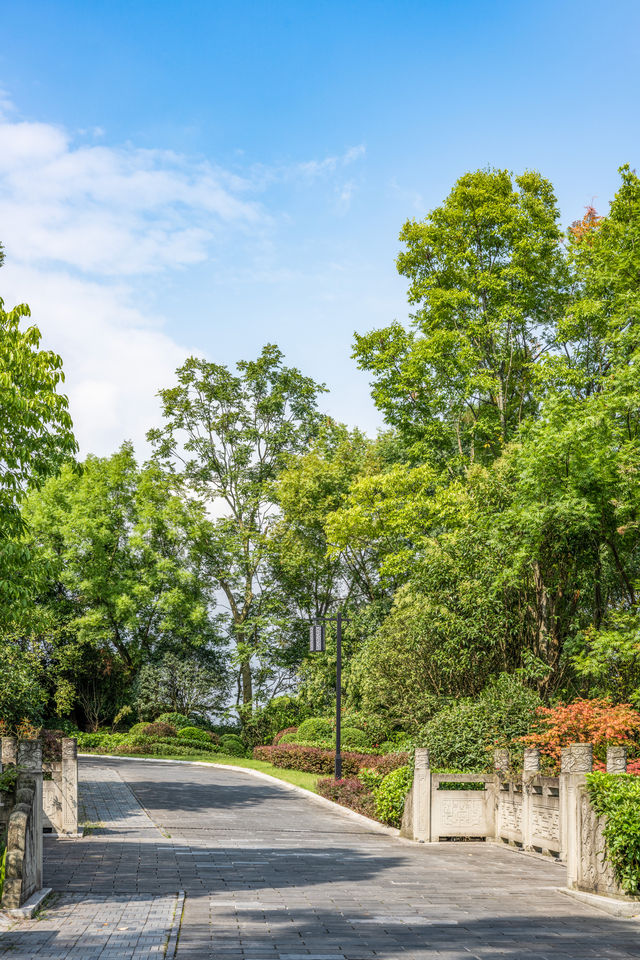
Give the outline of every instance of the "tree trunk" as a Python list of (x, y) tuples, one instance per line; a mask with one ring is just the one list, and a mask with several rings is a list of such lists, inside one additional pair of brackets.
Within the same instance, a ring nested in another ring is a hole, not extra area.
[(252, 681), (251, 666), (249, 661), (244, 661), (241, 665), (242, 698), (245, 706), (251, 703), (253, 695), (252, 686)]

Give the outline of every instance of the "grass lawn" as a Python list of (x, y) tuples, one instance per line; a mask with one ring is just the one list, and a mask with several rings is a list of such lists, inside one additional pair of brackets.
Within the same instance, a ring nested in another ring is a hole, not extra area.
[[(303, 788), (317, 794), (316, 786), (319, 779), (319, 775), (296, 770), (291, 770), (279, 768), (267, 762), (246, 758), (233, 757), (220, 754), (214, 754), (194, 751), (193, 753), (183, 754), (176, 756), (169, 754), (131, 754), (132, 757), (173, 760), (194, 760), (253, 769), (266, 773), (276, 778)], [(85, 749), (78, 752), (101, 756), (96, 752)]]

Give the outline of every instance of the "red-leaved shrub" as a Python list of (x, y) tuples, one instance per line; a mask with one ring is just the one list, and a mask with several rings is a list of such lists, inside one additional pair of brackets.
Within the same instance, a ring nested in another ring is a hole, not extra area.
[[(537, 729), (522, 739), (526, 746), (538, 747), (542, 753), (559, 763), (561, 755), (561, 748), (576, 743), (592, 743), (594, 748), (595, 768), (601, 768), (606, 758), (606, 748), (610, 745), (625, 745), (632, 748), (632, 754), (637, 754), (637, 745), (640, 734), (640, 715), (630, 704), (612, 704), (608, 699), (580, 699), (568, 704), (559, 704), (553, 708), (540, 707), (537, 711)], [(629, 772), (636, 772), (637, 760), (629, 764)]]
[(375, 819), (375, 800), (372, 790), (355, 777), (338, 780), (330, 778), (318, 780), (317, 789), (319, 794), (335, 802), (364, 815)]
[(163, 721), (156, 721), (146, 725), (141, 732), (145, 736), (152, 737), (173, 737), (177, 736), (177, 730), (175, 726)]
[[(334, 772), (335, 760), (335, 751), (321, 748), (288, 743), (276, 745), (255, 747), (253, 751), (254, 759), (263, 760), (281, 768), (295, 769), (318, 774), (330, 775)], [(342, 753), (342, 769), (346, 778), (354, 777), (364, 767), (379, 770), (384, 774), (407, 763), (409, 756), (405, 753), (379, 755), (365, 754), (347, 751)]]

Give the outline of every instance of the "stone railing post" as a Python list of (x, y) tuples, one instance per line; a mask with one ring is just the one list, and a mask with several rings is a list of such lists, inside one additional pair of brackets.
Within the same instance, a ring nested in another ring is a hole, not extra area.
[(522, 784), (522, 841), (524, 850), (531, 849), (532, 844), (533, 828), (532, 779), (540, 774), (540, 750), (536, 748), (525, 748), (524, 753)]
[(505, 748), (496, 748), (493, 752), (493, 761), (494, 771), (499, 774), (508, 772), (510, 760), (509, 750)]
[(34, 784), (33, 819), (33, 828), (35, 840), (35, 863), (34, 867), (35, 879), (35, 889), (39, 890), (42, 886), (43, 850), (43, 782), (42, 759), (42, 745), (40, 740), (19, 740), (17, 754), (17, 764), (20, 769), (18, 788), (22, 778), (29, 780)]
[(579, 821), (580, 813), (578, 805), (578, 788), (585, 783), (587, 773), (593, 772), (593, 744), (572, 744), (565, 760), (566, 775), (566, 835), (565, 840), (567, 864), (567, 887), (574, 888), (577, 881), (580, 852), (580, 825)]
[(78, 834), (78, 775), (77, 752), (77, 742), (75, 738), (62, 738), (61, 784), (62, 804), (62, 832), (69, 834)]
[(623, 746), (611, 746), (607, 747), (606, 768), (607, 773), (626, 773), (627, 765), (627, 749)]
[(1, 758), (3, 766), (11, 764), (15, 765), (17, 762), (17, 739), (13, 737), (3, 736), (1, 743)]
[(429, 752), (427, 748), (416, 748), (414, 766), (413, 805), (413, 839), (422, 842), (431, 842), (431, 774), (429, 758)]
[(493, 752), (493, 758), (494, 780), (493, 782), (494, 838), (499, 838), (501, 834), (502, 824), (502, 808), (501, 804), (502, 796), (500, 783), (506, 780), (509, 774), (510, 762), (510, 754), (508, 749), (504, 748), (496, 748)]

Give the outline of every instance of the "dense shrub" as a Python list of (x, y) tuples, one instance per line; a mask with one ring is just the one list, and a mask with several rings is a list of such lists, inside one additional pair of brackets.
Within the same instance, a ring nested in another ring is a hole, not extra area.
[(225, 734), (220, 739), (220, 747), (222, 752), (228, 755), (238, 757), (244, 757), (246, 754), (246, 749), (242, 740), (239, 736), (231, 734)]
[(195, 741), (210, 743), (212, 742), (212, 738), (209, 732), (194, 726), (184, 726), (178, 732), (178, 737), (181, 739), (187, 739)]
[(333, 736), (334, 732), (332, 721), (325, 718), (312, 717), (302, 722), (298, 728), (297, 734), (299, 741), (306, 741), (311, 742), (329, 739)]
[(561, 748), (577, 742), (593, 743), (595, 759), (602, 765), (606, 760), (606, 749), (608, 745), (632, 745), (632, 754), (637, 754), (637, 742), (640, 732), (640, 714), (628, 704), (612, 704), (608, 699), (580, 699), (568, 704), (559, 704), (553, 708), (539, 707), (537, 711), (536, 729), (522, 740), (529, 746), (538, 747), (542, 754), (560, 763)]
[(375, 801), (373, 791), (358, 778), (354, 777), (337, 780), (330, 778), (318, 780), (317, 789), (320, 795), (369, 817), (375, 817)]
[(89, 733), (81, 732), (77, 734), (78, 750), (97, 750), (104, 753), (112, 752), (115, 748), (125, 740), (129, 738), (130, 734), (119, 733), (115, 734), (103, 733)]
[(241, 709), (243, 726), (242, 731), (243, 740), (249, 747), (272, 742), (279, 731), (295, 726), (309, 716), (311, 712), (308, 705), (296, 697), (285, 695), (271, 699), (265, 706), (255, 709), (250, 714)]
[[(318, 774), (331, 775), (335, 768), (335, 751), (317, 747), (294, 744), (280, 744), (273, 746), (263, 746), (254, 748), (253, 755), (255, 759), (263, 760), (281, 768), (296, 769)], [(399, 766), (407, 763), (407, 753), (391, 754), (384, 756), (345, 751), (342, 755), (343, 775), (348, 778), (355, 776), (362, 767), (380, 769), (387, 773)]]
[(167, 722), (159, 721), (160, 720), (148, 724), (142, 729), (142, 734), (148, 737), (174, 737), (178, 734), (175, 726)]
[(355, 711), (351, 710), (343, 715), (342, 721), (345, 727), (356, 728), (366, 733), (369, 744), (378, 744), (384, 741), (392, 738), (393, 730), (393, 724), (389, 719), (378, 714), (361, 711)]
[(135, 736), (141, 734), (146, 727), (148, 726), (148, 722), (144, 721), (135, 724), (127, 731), (128, 735)]
[(401, 824), (406, 796), (410, 789), (413, 781), (413, 770), (411, 766), (407, 765), (398, 768), (387, 774), (374, 792), (376, 817), (384, 823), (398, 828)]
[(190, 718), (183, 714), (175, 712), (169, 712), (161, 714), (156, 720), (156, 723), (161, 722), (170, 724), (178, 729), (189, 726), (194, 726), (193, 722)]
[(368, 748), (371, 744), (369, 736), (363, 731), (354, 727), (344, 727), (341, 731), (341, 746), (346, 749), (357, 750), (364, 748)]
[(613, 867), (617, 879), (624, 891), (630, 894), (640, 894), (640, 779), (636, 776), (597, 772), (587, 775), (587, 786), (593, 806), (597, 813), (606, 816), (604, 834), (606, 845), (606, 856)]
[[(273, 741), (273, 745), (277, 745), (284, 737), (288, 737), (297, 733), (298, 727), (296, 726), (291, 726), (281, 730), (274, 736)], [(291, 739), (285, 742), (293, 742)]]
[(541, 702), (537, 693), (522, 684), (515, 675), (501, 674), (475, 698), (466, 698), (453, 702), (437, 712), (425, 726), (418, 738), (419, 743), (430, 749), (432, 766), (464, 772), (481, 771), (491, 766), (491, 752), (494, 746), (504, 746), (516, 744), (528, 733)]

